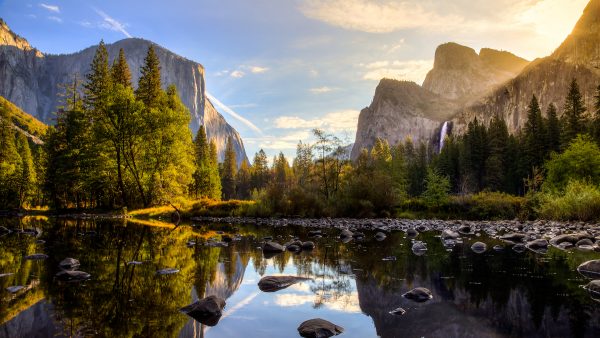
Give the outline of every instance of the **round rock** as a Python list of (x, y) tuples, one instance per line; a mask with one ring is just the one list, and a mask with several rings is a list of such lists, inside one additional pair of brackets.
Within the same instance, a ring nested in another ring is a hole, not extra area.
[(299, 335), (306, 338), (326, 338), (338, 335), (344, 332), (344, 328), (341, 327), (323, 319), (318, 318), (312, 319), (302, 322), (298, 328)]
[(426, 288), (420, 287), (413, 289), (402, 295), (405, 298), (420, 303), (425, 302), (433, 298), (431, 291)]

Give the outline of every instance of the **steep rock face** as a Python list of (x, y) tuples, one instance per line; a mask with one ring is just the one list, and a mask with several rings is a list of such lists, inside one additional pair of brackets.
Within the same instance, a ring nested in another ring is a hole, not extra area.
[(427, 139), (434, 133), (455, 109), (456, 103), (429, 91), (412, 82), (398, 81), (383, 78), (377, 87), (373, 101), (370, 106), (364, 109), (360, 113), (355, 143), (352, 150), (352, 158), (356, 159), (363, 148), (371, 149), (377, 138), (386, 139), (390, 145), (394, 145), (408, 137), (416, 141)]
[[(74, 54), (58, 55), (44, 55), (31, 47), (27, 41), (9, 30), (8, 26), (2, 22), (0, 26), (0, 94), (30, 114), (47, 123), (52, 122), (54, 112), (61, 103), (58, 95), (61, 89), (59, 85), (72, 82), (74, 75), (83, 80), (88, 71), (97, 46), (92, 46)], [(132, 74), (132, 83), (137, 83), (140, 75), (139, 70), (143, 64), (148, 47), (152, 44), (160, 61), (162, 81), (165, 87), (170, 84), (176, 85), (183, 102), (190, 111), (192, 118), (190, 126), (195, 134), (200, 124), (205, 124), (209, 137), (214, 137), (221, 160), (223, 158), (226, 140), (229, 136), (233, 137), (239, 164), (247, 159), (241, 138), (235, 129), (230, 126), (219, 112), (208, 102), (205, 93), (204, 69), (202, 65), (182, 57), (147, 40), (132, 38), (106, 45), (110, 60), (114, 60), (117, 56), (120, 48), (124, 49)]]
[(470, 102), (493, 88), (518, 74), (529, 62), (508, 52), (498, 51), (491, 49), (482, 49), (479, 55), (471, 48), (454, 43), (446, 43), (436, 48), (434, 67), (428, 74), (423, 84), (424, 88), (449, 99), (464, 102)]
[(600, 0), (592, 0), (587, 5), (582, 16), (577, 23), (570, 35), (552, 55), (552, 58), (561, 60), (568, 63), (585, 66), (594, 70), (600, 73)]

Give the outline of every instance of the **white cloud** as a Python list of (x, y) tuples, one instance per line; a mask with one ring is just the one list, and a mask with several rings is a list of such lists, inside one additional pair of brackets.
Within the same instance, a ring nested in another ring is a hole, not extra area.
[(278, 294), (275, 297), (275, 304), (282, 307), (293, 307), (305, 304), (313, 304), (319, 301), (323, 301), (325, 307), (330, 310), (348, 313), (361, 313), (360, 305), (358, 301), (358, 292), (353, 292), (351, 293), (329, 298), (313, 294), (294, 294), (290, 293)]
[(90, 22), (86, 20), (83, 20), (78, 22), (80, 26), (88, 28), (93, 27), (93, 24)]
[(51, 12), (58, 13), (60, 13), (60, 9), (59, 6), (55, 5), (50, 5), (42, 3), (38, 4), (43, 8)]
[(445, 25), (449, 22), (455, 22), (461, 18), (451, 15), (442, 15), (426, 9), (419, 3), (411, 3), (407, 1), (397, 2), (384, 2), (373, 0), (307, 0), (299, 8), (307, 17), (319, 20), (329, 24), (347, 29), (375, 33), (387, 33), (399, 30), (438, 25)]
[(230, 73), (230, 75), (231, 77), (236, 78), (241, 78), (245, 76), (245, 73), (243, 71), (239, 70), (236, 70)]
[(363, 79), (367, 80), (378, 81), (384, 78), (413, 81), (421, 85), (427, 73), (433, 66), (433, 60), (411, 60), (409, 61), (379, 61), (366, 65), (367, 72), (363, 75)]
[(269, 70), (269, 68), (257, 66), (250, 66), (249, 68), (251, 72), (255, 74), (259, 74), (264, 73)]
[(314, 94), (322, 94), (331, 92), (337, 89), (338, 88), (332, 88), (327, 86), (323, 86), (323, 87), (310, 88), (309, 91)]
[(54, 21), (58, 23), (62, 23), (64, 21), (60, 18), (55, 16), (48, 16), (47, 18), (52, 21)]
[(317, 128), (322, 129), (328, 132), (355, 132), (357, 125), (360, 112), (356, 110), (344, 110), (329, 113), (320, 118), (306, 119), (296, 116), (282, 116), (275, 119), (274, 123), (276, 128), (285, 129), (313, 129)]
[(111, 17), (104, 12), (98, 9), (94, 8), (97, 14), (101, 16), (103, 20), (102, 24), (100, 26), (103, 28), (123, 33), (126, 37), (130, 38), (133, 36), (125, 29), (126, 25), (122, 23)]
[(206, 91), (206, 95), (212, 103), (218, 107), (219, 107), (225, 112), (245, 125), (256, 132), (262, 135), (262, 132), (258, 127), (248, 120), (234, 111), (232, 109), (221, 102), (212, 95)]

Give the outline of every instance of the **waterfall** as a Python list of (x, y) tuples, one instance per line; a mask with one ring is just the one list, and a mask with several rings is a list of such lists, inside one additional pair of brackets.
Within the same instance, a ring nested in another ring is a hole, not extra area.
[(439, 148), (439, 152), (441, 152), (443, 148), (445, 140), (445, 138), (448, 132), (448, 121), (445, 121), (443, 125), (440, 132)]

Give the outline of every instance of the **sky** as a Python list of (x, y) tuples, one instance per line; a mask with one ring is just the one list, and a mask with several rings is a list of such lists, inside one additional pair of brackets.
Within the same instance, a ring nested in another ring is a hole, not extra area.
[(478, 50), (485, 47), (509, 51), (530, 60), (549, 55), (571, 31), (589, 0), (497, 0), (493, 1), (453, 0), (207, 0), (101, 0), (45, 0), (40, 2), (24, 0), (0, 0), (0, 15), (12, 29), (44, 53), (61, 54), (79, 51), (104, 39), (108, 43), (129, 37), (141, 37), (155, 42), (180, 55), (205, 65), (208, 93), (228, 122), (240, 132), (250, 159), (261, 147), (271, 157), (281, 151), (293, 159), (298, 141), (312, 142), (311, 129), (319, 128), (337, 136), (346, 143), (353, 142), (360, 110), (369, 105), (379, 80), (384, 77), (421, 83), (432, 66), (436, 46), (446, 42), (456, 42)]

